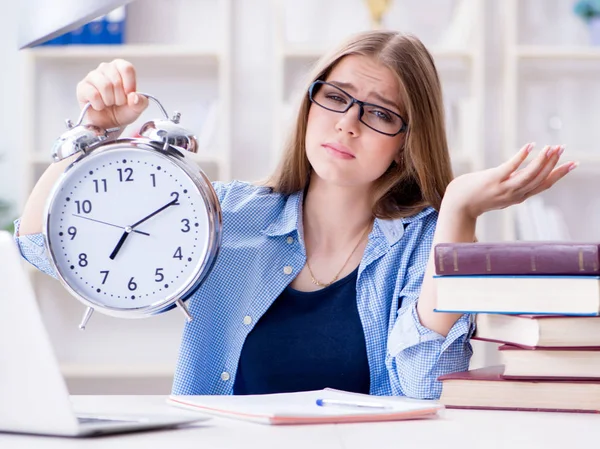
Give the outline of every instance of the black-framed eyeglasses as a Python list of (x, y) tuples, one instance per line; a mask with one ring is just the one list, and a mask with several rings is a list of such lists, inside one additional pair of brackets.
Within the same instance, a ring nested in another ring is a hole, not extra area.
[(359, 107), (358, 118), (360, 122), (377, 132), (389, 136), (395, 136), (406, 131), (408, 126), (404, 119), (397, 113), (379, 105), (369, 103), (358, 100), (337, 86), (321, 80), (316, 80), (310, 86), (308, 92), (310, 101), (327, 110), (338, 113), (345, 113), (356, 103)]

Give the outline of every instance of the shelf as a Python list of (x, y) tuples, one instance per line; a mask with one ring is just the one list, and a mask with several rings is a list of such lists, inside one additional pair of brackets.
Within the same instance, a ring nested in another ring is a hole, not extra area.
[(168, 58), (213, 59), (218, 62), (221, 53), (217, 50), (201, 49), (182, 45), (129, 44), (123, 45), (74, 45), (37, 47), (26, 51), (32, 56), (37, 59), (43, 60), (47, 59), (70, 60), (100, 59), (119, 58), (127, 59), (130, 58)]
[(516, 46), (515, 51), (516, 56), (522, 59), (546, 59), (550, 60), (571, 59), (600, 60), (600, 47), (585, 46), (573, 47), (533, 46)]
[[(316, 44), (285, 44), (282, 49), (282, 53), (283, 57), (291, 59), (316, 59), (324, 55), (328, 49), (321, 47)], [(429, 50), (435, 59), (459, 59), (468, 60), (473, 57), (473, 53), (467, 49), (456, 49), (437, 47), (430, 47)]]
[(170, 365), (136, 365), (104, 364), (82, 364), (61, 364), (60, 368), (63, 375), (68, 378), (146, 378), (173, 377), (174, 373), (174, 367)]
[[(190, 157), (194, 162), (199, 163), (211, 163), (222, 164), (225, 162), (218, 156), (213, 156), (200, 154), (196, 153), (192, 153)], [(30, 157), (30, 163), (38, 165), (49, 165), (53, 162), (52, 158), (50, 154), (43, 154), (33, 152)]]

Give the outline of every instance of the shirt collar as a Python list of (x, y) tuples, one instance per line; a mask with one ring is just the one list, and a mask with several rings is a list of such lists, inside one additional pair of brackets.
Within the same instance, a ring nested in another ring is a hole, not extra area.
[(303, 196), (303, 192), (299, 191), (288, 196), (284, 207), (282, 211), (272, 223), (262, 231), (266, 236), (279, 236), (288, 234), (296, 230), (301, 229), (302, 225), (302, 214), (301, 212)]
[(397, 243), (403, 236), (407, 225), (414, 221), (417, 221), (430, 214), (435, 210), (431, 207), (427, 207), (415, 214), (410, 216), (393, 219), (375, 219), (373, 233), (373, 237), (384, 237), (387, 243), (391, 246)]
[[(264, 234), (272, 237), (286, 235), (296, 231), (302, 236), (302, 216), (303, 192), (301, 191), (288, 196), (284, 207), (282, 211), (278, 216), (268, 227), (263, 230)], [(394, 219), (375, 219), (371, 237), (378, 238), (384, 238), (391, 247), (403, 237), (405, 228), (410, 223), (414, 221), (419, 220), (435, 211), (432, 207), (426, 207), (421, 211), (411, 216)]]

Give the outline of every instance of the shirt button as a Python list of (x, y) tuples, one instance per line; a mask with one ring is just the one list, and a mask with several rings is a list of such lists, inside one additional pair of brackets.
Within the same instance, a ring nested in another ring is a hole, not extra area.
[(286, 240), (286, 241), (288, 244), (292, 244), (294, 242), (294, 238), (290, 236), (288, 236)]
[(252, 320), (253, 319), (249, 316), (245, 316), (243, 319), (243, 321), (244, 325), (248, 325), (251, 324)]
[(288, 275), (292, 273), (293, 270), (291, 266), (285, 266), (283, 269), (284, 274)]
[(230, 378), (230, 374), (227, 372), (223, 372), (221, 375), (221, 379), (224, 381), (228, 381)]

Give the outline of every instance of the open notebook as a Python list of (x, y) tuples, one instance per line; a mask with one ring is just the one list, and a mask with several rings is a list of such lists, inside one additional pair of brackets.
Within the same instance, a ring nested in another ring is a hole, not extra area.
[[(373, 396), (330, 389), (315, 391), (260, 395), (234, 396), (216, 396), (212, 395), (192, 396), (171, 395), (167, 400), (167, 404), (208, 414), (267, 424), (311, 424), (385, 421), (415, 419), (435, 416), (444, 406), (435, 401), (409, 399), (403, 397)], [(321, 406), (317, 405), (318, 401), (323, 401), (329, 405)]]

